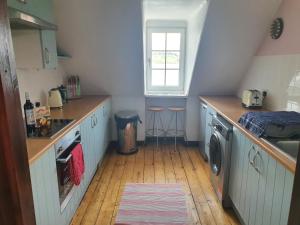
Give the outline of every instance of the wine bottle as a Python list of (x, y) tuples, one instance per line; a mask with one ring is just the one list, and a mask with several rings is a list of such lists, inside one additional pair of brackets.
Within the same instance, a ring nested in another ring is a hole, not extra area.
[(26, 101), (24, 105), (24, 110), (26, 126), (27, 136), (29, 137), (34, 135), (35, 129), (35, 124), (34, 111), (34, 107), (29, 98), (29, 93), (27, 92), (26, 91), (25, 96)]

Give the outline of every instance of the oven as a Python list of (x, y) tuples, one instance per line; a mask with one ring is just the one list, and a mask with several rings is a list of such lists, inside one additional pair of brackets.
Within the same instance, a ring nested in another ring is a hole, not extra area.
[(75, 187), (74, 183), (72, 182), (70, 170), (70, 162), (72, 158), (72, 151), (78, 143), (82, 142), (81, 141), (80, 126), (74, 128), (69, 132), (55, 144), (56, 160), (57, 175), (59, 194), (59, 199), (62, 212), (63, 211), (72, 197)]

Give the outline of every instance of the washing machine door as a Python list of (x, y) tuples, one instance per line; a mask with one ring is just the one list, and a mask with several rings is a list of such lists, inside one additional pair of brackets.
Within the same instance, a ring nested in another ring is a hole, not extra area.
[(210, 139), (210, 146), (209, 150), (210, 158), (210, 165), (212, 172), (215, 176), (219, 176), (222, 166), (222, 152), (221, 145), (217, 132), (213, 133)]

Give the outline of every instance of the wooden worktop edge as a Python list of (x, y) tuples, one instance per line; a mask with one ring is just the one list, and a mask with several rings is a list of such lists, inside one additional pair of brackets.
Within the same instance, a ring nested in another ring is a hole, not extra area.
[(83, 120), (84, 120), (97, 110), (98, 108), (102, 106), (105, 102), (106, 101), (112, 97), (110, 96), (100, 96), (104, 98), (91, 110), (85, 114), (79, 119), (75, 120), (75, 122), (67, 126), (54, 137), (50, 140), (52, 141), (50, 142), (41, 149), (38, 153), (33, 156), (29, 158), (29, 162), (30, 166), (32, 164), (38, 159), (47, 151), (60, 139), (65, 135), (72, 129), (77, 126), (81, 124)]
[[(256, 137), (255, 135), (251, 133), (239, 124), (238, 121), (234, 121), (228, 114), (228, 113), (222, 111), (222, 109), (218, 108), (214, 105), (208, 100), (205, 98), (210, 96), (199, 96), (199, 99), (210, 106), (212, 108), (234, 126), (237, 128), (244, 134), (252, 141), (259, 146), (266, 152), (270, 155), (277, 161), (281, 163), (284, 167), (293, 173), (295, 173), (296, 167), (296, 160), (294, 160), (289, 156), (276, 147), (264, 140), (264, 139)], [(233, 100), (236, 97), (232, 96)]]

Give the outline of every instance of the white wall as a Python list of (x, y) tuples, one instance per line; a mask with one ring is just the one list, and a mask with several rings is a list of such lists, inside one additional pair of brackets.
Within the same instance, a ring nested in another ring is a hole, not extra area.
[(241, 96), (243, 89), (252, 89), (267, 90), (268, 94), (264, 102), (265, 103), (265, 107), (271, 110), (292, 110), (300, 112), (300, 54), (296, 55), (284, 55), (262, 56), (256, 56), (245, 78), (242, 82), (239, 90), (238, 95)]
[(40, 36), (39, 31), (27, 30), (13, 30), (12, 33), (13, 45), (16, 59), (17, 73), (19, 85), (21, 102), (22, 106), (25, 102), (25, 92), (29, 92), (31, 101), (34, 102), (39, 101), (43, 104), (47, 104), (47, 94), (50, 89), (59, 85), (63, 84), (63, 80), (64, 70), (60, 64), (56, 70), (47, 70), (43, 69), (42, 53), (41, 49)]
[(193, 14), (189, 15), (188, 22), (187, 34), (186, 59), (186, 70), (185, 89), (186, 95), (188, 95), (191, 83), (192, 77), (193, 77), (196, 60), (201, 39), (202, 33), (206, 18), (207, 12), (209, 6), (209, 2), (207, 1), (203, 1), (196, 10)]
[[(78, 74), (81, 79), (81, 85), (83, 94), (112, 94), (113, 114), (120, 110), (128, 109), (138, 111), (142, 119), (144, 118), (144, 104), (143, 57), (143, 45), (142, 10), (141, 1), (137, 0), (128, 0), (124, 1), (114, 0), (105, 1), (93, 0), (74, 0), (71, 5), (69, 1), (55, 0), (55, 7), (56, 19), (59, 29), (57, 33), (58, 43), (61, 48), (72, 56), (72, 58), (63, 62), (64, 67), (68, 74)], [(144, 126), (140, 125), (138, 131), (138, 140), (144, 140)], [(115, 123), (113, 125), (113, 139), (116, 139)]]
[(253, 60), (244, 78), (238, 91), (238, 95), (241, 96), (243, 89), (254, 89), (267, 90), (268, 95), (264, 102), (266, 108), (273, 110), (292, 110), (300, 112), (300, 52), (299, 43), (300, 37), (299, 26), (300, 16), (299, 12), (300, 8), (300, 2), (297, 0), (284, 0), (275, 17), (282, 17), (284, 21), (284, 29), (281, 37), (276, 40), (271, 39), (269, 33), (267, 33), (265, 39)]
[(219, 1), (221, 0), (210, 0), (210, 3), (198, 53), (189, 95), (194, 96), (201, 94), (234, 94), (239, 85), (240, 81), (246, 72), (258, 48), (269, 30), (269, 26), (280, 4), (281, 0), (253, 0), (249, 1), (233, 0)]
[[(134, 104), (138, 109), (146, 104), (142, 100), (144, 92), (143, 71), (143, 24), (141, 0), (88, 0), (84, 1), (73, 0), (71, 5), (69, 1), (55, 0), (56, 19), (59, 27), (58, 34), (58, 43), (61, 48), (72, 55), (72, 59), (65, 62), (64, 66), (68, 74), (77, 74), (81, 77), (83, 94), (109, 94), (118, 98), (124, 97), (124, 101), (120, 100), (120, 106), (115, 104), (115, 111), (125, 105), (127, 100), (136, 98), (138, 104)], [(189, 94), (188, 104), (190, 105), (187, 117), (189, 119), (188, 136), (193, 139), (197, 137), (199, 104), (196, 100), (198, 95), (214, 93), (221, 94), (235, 93), (241, 79), (248, 67), (256, 50), (261, 42), (278, 7), (281, 0), (254, 0), (250, 1), (230, 0), (223, 1), (217, 0), (211, 0), (198, 52)], [(186, 2), (181, 0), (182, 5)]]
[(71, 55), (72, 59), (65, 61), (64, 64), (66, 71), (70, 74), (77, 74), (81, 77), (83, 94), (99, 94), (104, 93), (119, 96), (143, 96), (143, 42), (142, 19), (141, 1), (137, 0), (128, 0), (124, 1), (114, 0), (105, 1), (93, 0), (74, 0), (71, 5), (69, 1), (55, 0), (55, 7), (56, 19), (59, 29), (57, 34), (59, 46)]

